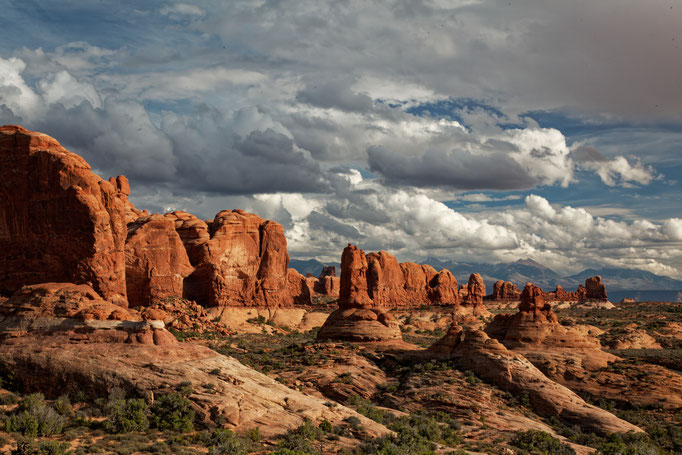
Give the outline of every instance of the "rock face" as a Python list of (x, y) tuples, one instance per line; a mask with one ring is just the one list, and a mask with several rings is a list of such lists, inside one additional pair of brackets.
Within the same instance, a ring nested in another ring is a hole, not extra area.
[[(180, 236), (187, 247), (189, 260), (196, 266), (194, 272), (185, 279), (184, 296), (205, 306), (266, 306), (271, 307), (292, 305), (294, 300), (289, 291), (288, 282), (288, 264), (289, 258), (282, 226), (272, 221), (262, 219), (256, 215), (239, 210), (218, 212), (210, 226), (204, 231), (203, 225), (193, 218), (185, 217), (176, 219), (176, 226), (180, 223)], [(206, 241), (206, 230), (210, 237)]]
[(520, 299), (521, 292), (512, 282), (499, 280), (493, 285), (493, 293), (490, 300), (499, 301), (512, 301)]
[(81, 157), (66, 150), (54, 139), (44, 134), (31, 132), (17, 126), (2, 126), (0, 130), (0, 293), (8, 295), (25, 285), (46, 282), (68, 282), (91, 285), (94, 290), (108, 300), (126, 306), (125, 266), (124, 247), (126, 235), (125, 205), (119, 197), (119, 189), (91, 172), (90, 167)]
[(148, 304), (155, 300), (173, 296), (181, 297), (183, 293), (183, 280), (192, 273), (193, 269), (190, 263), (183, 243), (175, 228), (174, 222), (170, 219), (161, 215), (156, 214), (151, 216), (138, 218), (135, 222), (128, 225), (128, 237), (126, 243), (126, 282), (129, 305), (133, 307)]
[(133, 223), (137, 218), (149, 215), (148, 210), (140, 211), (127, 199), (130, 194), (130, 187), (128, 179), (122, 175), (110, 178), (109, 181), (116, 190), (119, 198), (123, 202), (126, 223)]
[(479, 306), (483, 304), (483, 299), (486, 295), (486, 291), (484, 282), (480, 274), (476, 273), (471, 274), (467, 285), (467, 291), (466, 296), (464, 299), (464, 304), (472, 306)]
[(586, 430), (601, 434), (624, 433), (629, 431), (642, 432), (640, 428), (629, 423), (598, 407), (588, 404), (571, 390), (551, 380), (522, 355), (509, 350), (497, 340), (489, 338), (485, 332), (478, 330), (463, 331), (460, 327), (453, 326), (444, 338), (435, 343), (428, 351), (434, 356), (451, 358), (462, 367), (470, 370), (487, 382), (491, 383), (513, 394), (527, 393), (531, 404), (538, 414), (548, 417), (557, 416)]
[(374, 306), (384, 308), (411, 308), (429, 305), (457, 305), (459, 301), (457, 290), (457, 282), (455, 278), (448, 270), (444, 269), (439, 272), (429, 265), (422, 265), (410, 262), (398, 263), (395, 257), (384, 251), (376, 253), (368, 253), (367, 258), (368, 267), (367, 276), (367, 282), (368, 294)]
[(339, 308), (360, 308), (374, 305), (367, 292), (368, 286), (367, 273), (368, 265), (365, 253), (356, 246), (349, 244), (342, 253), (339, 303)]
[(605, 286), (602, 284), (600, 276), (595, 276), (586, 279), (585, 284), (585, 298), (589, 300), (593, 300), (608, 301)]
[(317, 338), (321, 340), (333, 339), (355, 341), (383, 341), (402, 340), (399, 325), (395, 318), (384, 310), (376, 307), (367, 292), (368, 280), (367, 276), (368, 262), (364, 252), (355, 246), (350, 244), (342, 251), (339, 308), (329, 316), (318, 333)]

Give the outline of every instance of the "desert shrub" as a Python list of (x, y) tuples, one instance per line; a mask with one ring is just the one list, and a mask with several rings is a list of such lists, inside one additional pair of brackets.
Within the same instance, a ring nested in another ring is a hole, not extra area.
[(178, 394), (168, 394), (160, 397), (153, 405), (151, 409), (152, 413), (152, 419), (155, 427), (161, 430), (171, 430), (181, 432), (188, 432), (193, 431), (194, 427), (193, 423), (195, 414), (192, 409), (190, 400), (185, 396)]
[(59, 414), (45, 402), (43, 394), (38, 393), (25, 396), (20, 402), (16, 410), (10, 415), (5, 424), (6, 431), (11, 432), (17, 432), (29, 437), (44, 436), (48, 436), (61, 433), (65, 423), (65, 418)]
[(109, 400), (105, 408), (105, 412), (107, 419), (104, 424), (104, 428), (111, 433), (127, 433), (133, 431), (146, 431), (149, 427), (149, 421), (147, 416), (149, 412), (149, 408), (143, 399), (131, 399), (115, 398)]
[(209, 455), (245, 455), (249, 453), (245, 443), (232, 432), (233, 431), (222, 429), (216, 429), (211, 435), (211, 446), (209, 449)]
[(69, 416), (73, 413), (73, 409), (68, 395), (61, 395), (58, 399), (54, 401), (53, 406), (56, 412), (61, 415), (65, 416)]
[(319, 425), (319, 429), (324, 432), (327, 433), (332, 433), (334, 429), (332, 423), (330, 422), (326, 419), (324, 419)]
[(0, 395), (0, 405), (12, 405), (18, 403), (20, 399), (18, 395), (15, 394), (10, 392), (11, 393), (7, 393)]
[(452, 447), (461, 443), (461, 436), (455, 431), (460, 428), (460, 424), (443, 412), (433, 415), (417, 414), (395, 418), (386, 426), (397, 433), (393, 435), (389, 435), (364, 442), (358, 449), (361, 454), (399, 455), (435, 455), (436, 443)]
[(518, 432), (514, 438), (509, 442), (514, 446), (522, 450), (521, 454), (540, 455), (574, 455), (575, 451), (568, 445), (563, 443), (546, 432), (537, 430), (530, 430), (523, 432)]
[(300, 453), (312, 455), (316, 455), (321, 452), (313, 445), (312, 441), (316, 441), (323, 436), (323, 431), (316, 427), (307, 419), (304, 424), (295, 429), (288, 431), (279, 441), (278, 445), (279, 449), (285, 449), (293, 452), (284, 452), (278, 451), (278, 453)]
[(662, 455), (670, 452), (665, 451), (658, 447), (646, 434), (638, 433), (628, 433), (626, 434), (613, 434), (609, 436), (607, 440), (597, 445), (598, 453), (606, 455)]
[(17, 448), (11, 451), (11, 455), (63, 455), (67, 454), (68, 444), (55, 441), (49, 441), (34, 442), (17, 442)]
[(244, 437), (254, 442), (259, 442), (262, 438), (260, 430), (257, 426), (253, 428), (248, 430), (244, 433)]

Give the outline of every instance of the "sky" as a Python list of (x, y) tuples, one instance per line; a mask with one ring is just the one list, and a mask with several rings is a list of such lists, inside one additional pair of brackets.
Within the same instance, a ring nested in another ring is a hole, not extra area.
[(83, 156), (102, 178), (124, 174), (131, 180), (133, 203), (154, 213), (183, 209), (209, 220), (221, 209), (242, 208), (283, 224), (291, 257), (336, 261), (349, 241), (368, 251), (387, 250), (403, 261), (431, 256), (461, 262), (509, 262), (529, 257), (565, 275), (587, 268), (626, 267), (682, 279), (682, 2), (678, 0), (544, 0), (284, 1), (216, 1), (0, 0), (3, 22), (0, 32), (0, 124), (16, 124), (52, 135), (68, 149)]

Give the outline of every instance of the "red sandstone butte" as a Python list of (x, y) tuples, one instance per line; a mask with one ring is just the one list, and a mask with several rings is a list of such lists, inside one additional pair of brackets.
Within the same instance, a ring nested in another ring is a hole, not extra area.
[(44, 134), (29, 131), (19, 126), (2, 126), (0, 130), (0, 293), (11, 294), (25, 285), (47, 282), (69, 282), (89, 285), (105, 299), (126, 306), (125, 266), (124, 247), (126, 236), (126, 220), (124, 203), (118, 196), (120, 190), (93, 173), (83, 158), (66, 150), (54, 139)]

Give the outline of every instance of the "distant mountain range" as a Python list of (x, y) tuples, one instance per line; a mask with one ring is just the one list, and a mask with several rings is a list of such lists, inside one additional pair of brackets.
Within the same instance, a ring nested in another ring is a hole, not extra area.
[[(476, 272), (482, 275), (488, 294), (492, 293), (493, 284), (499, 280), (510, 281), (522, 289), (527, 282), (532, 282), (547, 291), (553, 291), (559, 283), (568, 291), (573, 291), (589, 277), (601, 275), (611, 301), (619, 301), (626, 296), (639, 301), (651, 300), (672, 301), (682, 301), (682, 281), (640, 270), (617, 268), (586, 269), (579, 273), (563, 277), (551, 269), (531, 259), (523, 259), (510, 263), (502, 263), (494, 264), (454, 262), (427, 256), (421, 263), (430, 265), (439, 270), (443, 268), (449, 269), (461, 284), (466, 283), (470, 274)], [(303, 260), (291, 259), (289, 266), (304, 274), (311, 273), (317, 277), (325, 265), (333, 265), (337, 267), (337, 275), (340, 275), (340, 263), (323, 263), (314, 259)]]
[(596, 275), (600, 275), (607, 288), (607, 292), (612, 291), (682, 291), (682, 281), (668, 277), (656, 275), (648, 271), (620, 268), (587, 269), (574, 275), (563, 277), (549, 268), (531, 259), (525, 259), (510, 263), (489, 264), (479, 263), (460, 263), (428, 257), (421, 263), (431, 265), (437, 268), (447, 268), (453, 273), (460, 283), (467, 281), (470, 274), (476, 272), (480, 273), (486, 285), (488, 292), (491, 292), (494, 282), (498, 280), (510, 281), (521, 288), (528, 282), (532, 282), (546, 290), (551, 291), (559, 284), (569, 291), (575, 290), (579, 284), (584, 284), (586, 278)]
[(315, 259), (299, 260), (301, 259), (290, 259), (289, 263), (289, 267), (295, 269), (300, 273), (304, 275), (311, 273), (312, 275), (318, 277), (324, 266), (335, 266), (337, 276), (341, 275), (340, 274), (340, 263), (323, 263)]

